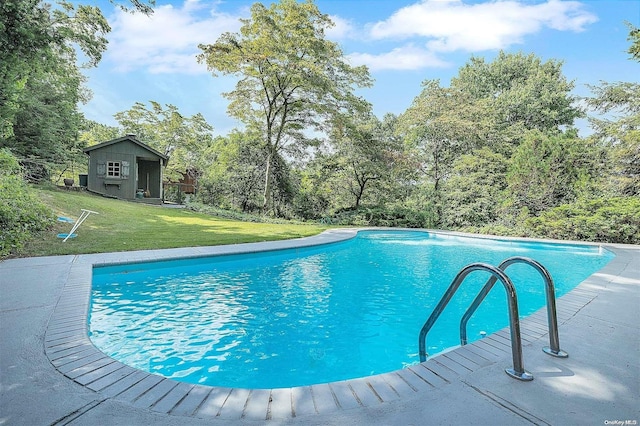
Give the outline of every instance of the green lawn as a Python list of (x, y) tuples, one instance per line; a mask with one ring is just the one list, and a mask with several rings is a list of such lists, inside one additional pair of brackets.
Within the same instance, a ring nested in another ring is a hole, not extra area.
[(176, 209), (111, 199), (86, 193), (69, 191), (37, 188), (38, 193), (42, 201), (53, 209), (57, 215), (77, 219), (83, 208), (95, 211), (100, 215), (90, 215), (77, 231), (77, 237), (63, 242), (57, 237), (57, 233), (69, 233), (72, 223), (57, 222), (54, 228), (31, 241), (20, 254), (20, 256), (36, 256), (91, 253), (228, 244), (288, 239), (318, 234), (328, 228), (313, 224), (275, 224), (244, 222), (218, 218), (182, 209)]

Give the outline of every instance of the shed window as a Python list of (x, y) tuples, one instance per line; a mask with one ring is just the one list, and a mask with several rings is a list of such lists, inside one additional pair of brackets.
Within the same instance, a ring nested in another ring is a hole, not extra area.
[(120, 177), (121, 175), (121, 166), (120, 162), (113, 162), (109, 161), (108, 163), (107, 161), (107, 177)]

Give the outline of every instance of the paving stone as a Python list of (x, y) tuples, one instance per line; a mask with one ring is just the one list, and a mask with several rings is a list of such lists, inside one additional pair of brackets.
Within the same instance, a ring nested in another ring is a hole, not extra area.
[(353, 389), (354, 393), (359, 401), (363, 406), (377, 406), (382, 402), (379, 397), (375, 394), (365, 379), (356, 379), (349, 381), (349, 386)]
[(174, 387), (165, 395), (151, 406), (151, 410), (163, 413), (169, 413), (182, 399), (186, 397), (191, 389), (194, 385), (189, 384), (181, 382)]
[(269, 419), (287, 419), (293, 417), (292, 408), (292, 388), (279, 388), (271, 390), (271, 401), (269, 409)]
[(354, 394), (354, 392), (350, 386), (349, 387), (348, 381), (340, 381), (338, 382), (330, 383), (329, 386), (339, 405), (343, 409), (348, 409), (355, 408), (361, 406), (361, 405)]
[(185, 415), (189, 416), (196, 412), (199, 407), (204, 401), (207, 397), (211, 389), (210, 387), (195, 385), (197, 386), (192, 387), (187, 396), (180, 401), (170, 412), (170, 414), (181, 415)]
[(324, 414), (336, 411), (338, 408), (335, 398), (328, 384), (320, 384), (318, 385), (314, 385), (310, 388), (312, 388), (313, 398), (315, 406), (316, 411), (320, 414)]
[(148, 374), (138, 370), (135, 371), (135, 372), (122, 378), (122, 379), (105, 388), (101, 390), (101, 394), (107, 397), (114, 397), (118, 395), (136, 384), (148, 376)]
[(120, 369), (116, 370), (105, 376), (97, 380), (86, 385), (90, 389), (95, 391), (99, 391), (110, 386), (114, 384), (120, 380), (132, 374), (137, 371), (137, 370), (127, 366), (122, 366)]
[(160, 382), (163, 378), (153, 375), (147, 375), (142, 380), (134, 384), (130, 387), (118, 395), (118, 399), (121, 400), (127, 401), (132, 403), (139, 397), (151, 389)]
[(148, 408), (160, 401), (164, 397), (174, 388), (178, 385), (178, 382), (168, 379), (164, 379), (147, 392), (136, 399), (133, 405), (137, 407), (144, 408)]
[(305, 415), (314, 414), (316, 413), (315, 405), (313, 401), (313, 396), (311, 391), (311, 387), (307, 386), (301, 387), (292, 388), (292, 400), (293, 412), (296, 417)]
[(220, 411), (219, 417), (225, 419), (238, 419), (242, 418), (245, 406), (251, 390), (244, 389), (234, 388), (230, 393), (225, 403), (222, 407)]
[(419, 375), (414, 371), (415, 366), (414, 368), (406, 368), (395, 372), (398, 376), (406, 382), (413, 389), (417, 392), (429, 390), (435, 387), (423, 377)]
[(203, 417), (210, 418), (218, 416), (219, 412), (226, 401), (232, 389), (231, 388), (213, 387), (205, 400), (198, 409), (195, 415), (198, 417)]
[(392, 372), (393, 373), (384, 374), (382, 378), (385, 379), (384, 380), (400, 398), (408, 396), (412, 396), (416, 391), (410, 386), (397, 374)]
[(399, 396), (389, 385), (383, 378), (381, 374), (376, 376), (373, 376), (366, 379), (367, 383), (377, 396), (380, 399), (384, 402), (395, 400), (399, 398)]
[(271, 391), (264, 389), (256, 389), (251, 391), (246, 404), (243, 415), (243, 419), (254, 420), (266, 420), (268, 413), (271, 395)]

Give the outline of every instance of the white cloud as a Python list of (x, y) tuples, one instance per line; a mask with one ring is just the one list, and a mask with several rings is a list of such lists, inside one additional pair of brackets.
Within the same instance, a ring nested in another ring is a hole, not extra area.
[(371, 71), (390, 70), (412, 70), (424, 68), (439, 67), (447, 67), (449, 64), (436, 57), (432, 52), (415, 46), (412, 44), (396, 48), (389, 52), (380, 54), (358, 53), (354, 53), (347, 55), (351, 63), (355, 65), (367, 65)]
[(330, 18), (333, 22), (334, 26), (330, 28), (325, 31), (327, 38), (331, 39), (336, 40), (344, 39), (348, 37), (352, 37), (355, 33), (355, 29), (350, 20), (348, 20), (336, 15), (331, 15)]
[[(581, 31), (598, 18), (585, 11), (582, 2), (550, 0), (536, 3), (501, 0), (469, 4), (459, 0), (423, 0), (398, 10), (386, 20), (362, 26), (339, 16), (331, 16), (335, 26), (326, 31), (327, 37), (334, 40), (387, 40), (398, 44), (389, 51), (379, 54), (379, 48), (348, 55), (352, 63), (368, 65), (371, 70), (395, 69), (404, 70), (449, 66), (442, 57), (446, 52), (459, 51), (476, 52), (505, 48), (523, 41), (524, 37), (548, 28), (560, 31)], [(194, 74), (207, 72), (205, 66), (198, 64), (195, 57), (199, 52), (197, 44), (214, 42), (224, 31), (238, 32), (241, 24), (238, 20), (240, 16), (218, 12), (209, 1), (207, 6), (198, 0), (185, 0), (181, 6), (169, 5), (157, 6), (153, 15), (131, 14), (117, 11), (112, 26), (109, 49), (106, 56), (119, 72), (140, 69), (151, 74), (171, 73)], [(250, 14), (246, 8), (239, 12), (244, 18)]]
[(583, 10), (583, 5), (576, 1), (567, 1), (549, 0), (543, 3), (534, 4), (511, 1), (496, 1), (473, 4), (466, 4), (459, 0), (425, 0), (400, 9), (387, 20), (376, 23), (371, 27), (370, 36), (375, 39), (406, 39), (425, 38), (427, 47), (434, 52), (444, 52), (460, 50), (472, 52), (506, 48), (513, 44), (522, 42), (524, 36), (538, 32), (544, 27), (562, 31), (583, 31), (586, 25), (596, 22), (597, 17)]
[(115, 65), (116, 70), (123, 72), (141, 68), (150, 73), (181, 73), (190, 74), (206, 72), (206, 67), (198, 64), (195, 57), (200, 52), (197, 46), (201, 43), (213, 43), (223, 32), (238, 31), (240, 27), (239, 17), (217, 12), (200, 4), (197, 0), (187, 0), (180, 9), (170, 5), (157, 6), (151, 16), (140, 14), (129, 14), (118, 10), (115, 14), (107, 56)]

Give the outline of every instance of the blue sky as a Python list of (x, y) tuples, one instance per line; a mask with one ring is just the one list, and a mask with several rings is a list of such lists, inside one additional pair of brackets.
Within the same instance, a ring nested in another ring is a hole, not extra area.
[[(315, 0), (320, 11), (331, 16), (336, 25), (328, 34), (328, 38), (339, 43), (353, 65), (367, 65), (375, 82), (373, 87), (358, 92), (373, 105), (374, 111), (379, 117), (388, 112), (399, 114), (406, 110), (421, 90), (421, 82), (426, 79), (439, 79), (444, 87), (473, 54), (491, 60), (499, 51), (533, 53), (545, 60), (562, 60), (564, 76), (575, 82), (574, 93), (582, 97), (590, 94), (587, 84), (595, 85), (600, 81), (640, 81), (640, 63), (629, 60), (626, 21), (640, 28), (640, 0), (585, 0), (581, 1), (535, 0), (517, 1), (423, 0)], [(98, 3), (112, 27), (109, 46), (99, 66), (86, 72), (93, 99), (81, 107), (88, 119), (115, 126), (114, 113), (130, 109), (135, 102), (157, 101), (163, 104), (174, 104), (184, 116), (202, 113), (218, 134), (226, 134), (240, 124), (226, 115), (227, 102), (220, 93), (234, 89), (235, 80), (230, 77), (213, 77), (196, 59), (198, 43), (213, 43), (223, 32), (240, 30), (239, 18), (249, 18), (249, 8), (255, 1), (157, 0), (154, 15), (127, 14), (116, 9), (106, 0)], [(590, 132), (585, 121), (578, 123), (582, 136)]]

